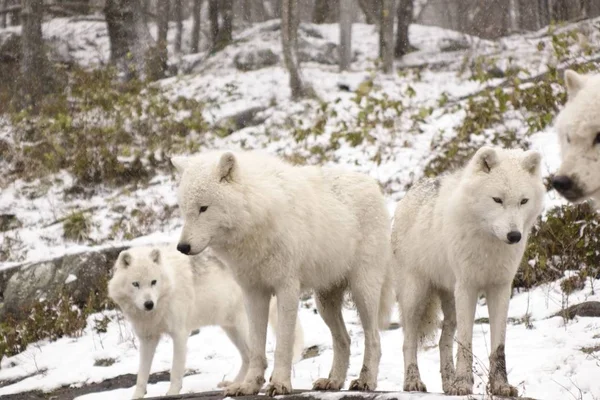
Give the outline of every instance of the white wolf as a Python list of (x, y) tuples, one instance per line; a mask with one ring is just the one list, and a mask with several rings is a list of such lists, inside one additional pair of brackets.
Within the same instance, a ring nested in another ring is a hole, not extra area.
[(600, 203), (600, 74), (592, 75), (581, 75), (568, 69), (565, 73), (565, 78), (568, 100), (564, 108), (559, 114), (556, 121), (556, 127), (560, 140), (562, 164), (552, 180), (553, 187), (569, 201), (578, 202), (588, 199), (595, 200), (597, 207)]
[[(234, 382), (240, 382), (244, 377), (248, 367), (249, 357), (248, 324), (241, 290), (226, 267), (214, 257), (187, 257), (178, 252), (174, 246), (132, 248), (121, 252), (115, 264), (113, 276), (109, 283), (109, 296), (116, 302), (132, 325), (140, 343), (140, 360), (136, 386), (133, 399), (145, 396), (150, 367), (161, 334), (169, 334), (173, 340), (173, 360), (168, 395), (178, 394), (181, 389), (185, 366), (187, 340), (191, 331), (204, 326), (215, 325), (221, 326), (239, 351), (242, 359), (242, 365)], [(295, 329), (294, 358), (299, 358), (303, 348), (303, 330), (298, 320)], [(270, 316), (272, 323), (276, 321), (276, 302), (272, 301)], [(223, 382), (218, 386), (227, 386), (230, 382)]]
[[(395, 255), (397, 291), (404, 332), (404, 391), (426, 391), (417, 367), (417, 349), (419, 340), (434, 333), (437, 328), (437, 312), (441, 306), (444, 317), (439, 345), (441, 370), (444, 392), (452, 395), (464, 395), (472, 393), (473, 379), (472, 331), (478, 294), (484, 293), (487, 299), (491, 325), (490, 383), (493, 395), (517, 396), (517, 389), (508, 384), (504, 350), (507, 315), (512, 281), (524, 252), (529, 231), (543, 207), (544, 190), (540, 170), (540, 154), (534, 151), (510, 150), (482, 147), (462, 170), (434, 179), (426, 179), (415, 185), (397, 205), (392, 232), (392, 247)], [(454, 334), (458, 325), (458, 349), (456, 372), (452, 358)]]
[(250, 325), (251, 356), (248, 372), (242, 384), (234, 384), (225, 389), (225, 395), (248, 395), (258, 393), (263, 384), (266, 365), (265, 348), (268, 302), (271, 295), (275, 293), (278, 303), (278, 323), (274, 370), (266, 392), (270, 395), (288, 394), (291, 390), (292, 341), (299, 293), (305, 289), (314, 289), (318, 310), (332, 333), (334, 357), (329, 378), (314, 381), (314, 390), (339, 390), (345, 382), (349, 362), (350, 340), (342, 316), (343, 295), (347, 287), (350, 291), (360, 316), (365, 336), (364, 362), (359, 378), (350, 384), (351, 389), (371, 390), (376, 387), (381, 350), (378, 328), (378, 315), (383, 326), (394, 301), (393, 284), (383, 286), (391, 271), (390, 220), (379, 185), (366, 175), (337, 169), (292, 166), (275, 157), (257, 152), (212, 152), (190, 157), (173, 157), (172, 163), (182, 173), (179, 191), (179, 204), (185, 221), (178, 248), (184, 254), (198, 254), (209, 246), (232, 270), (244, 293)]

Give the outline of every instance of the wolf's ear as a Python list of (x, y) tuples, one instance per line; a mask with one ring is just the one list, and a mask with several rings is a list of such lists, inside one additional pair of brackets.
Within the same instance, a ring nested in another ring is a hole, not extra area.
[(523, 159), (521, 163), (524, 169), (533, 175), (537, 174), (540, 169), (541, 163), (541, 154), (536, 151), (529, 150), (524, 153)]
[(189, 163), (189, 157), (183, 156), (175, 156), (170, 158), (170, 160), (173, 165), (180, 174), (184, 172), (184, 170), (188, 167)]
[(234, 154), (230, 152), (226, 152), (221, 156), (218, 167), (218, 174), (220, 181), (231, 181), (237, 167), (237, 163), (236, 158)]
[(124, 252), (121, 252), (119, 257), (120, 259), (120, 266), (127, 268), (131, 263), (131, 254), (126, 251), (122, 251)]
[(569, 99), (573, 99), (577, 94), (581, 90), (585, 84), (587, 80), (587, 76), (579, 74), (573, 70), (566, 70), (564, 74), (565, 85), (567, 90), (567, 94)]
[(161, 258), (160, 250), (155, 248), (151, 251), (150, 256), (151, 260), (156, 264), (160, 264)]
[(488, 174), (499, 162), (497, 153), (495, 149), (491, 147), (487, 146), (482, 146), (476, 153), (473, 158), (473, 163), (475, 171), (482, 171)]

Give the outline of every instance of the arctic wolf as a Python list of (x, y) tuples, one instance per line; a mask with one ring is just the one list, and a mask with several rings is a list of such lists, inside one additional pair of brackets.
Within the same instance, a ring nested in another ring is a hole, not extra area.
[[(109, 283), (109, 295), (119, 306), (132, 325), (140, 343), (140, 360), (136, 386), (133, 398), (144, 397), (152, 360), (160, 337), (164, 333), (173, 338), (173, 363), (171, 371), (171, 383), (167, 395), (178, 394), (181, 389), (185, 366), (187, 340), (191, 331), (204, 326), (215, 325), (221, 326), (239, 351), (242, 359), (242, 365), (234, 382), (240, 382), (245, 376), (249, 360), (248, 323), (243, 303), (242, 292), (230, 273), (220, 261), (212, 257), (186, 257), (179, 253), (174, 246), (138, 247), (121, 252), (115, 264), (113, 276)], [(296, 321), (294, 352), (296, 358), (301, 355), (303, 344), (303, 332), (299, 321)], [(273, 300), (270, 315), (271, 320), (276, 321), (276, 306)], [(222, 382), (219, 386), (226, 386), (230, 382)]]
[(568, 100), (564, 108), (559, 114), (556, 121), (556, 127), (560, 140), (562, 164), (552, 180), (553, 187), (568, 200), (574, 202), (580, 202), (587, 199), (595, 200), (597, 206), (600, 204), (600, 75), (581, 75), (569, 69), (565, 73), (565, 78)]
[[(444, 317), (439, 345), (443, 392), (453, 395), (471, 394), (473, 385), (472, 362), (472, 332), (478, 295), (483, 292), (487, 299), (491, 325), (490, 385), (493, 395), (517, 396), (517, 389), (508, 384), (505, 360), (505, 334), (511, 284), (524, 252), (530, 229), (543, 207), (544, 188), (540, 171), (540, 156), (538, 152), (481, 147), (462, 170), (434, 179), (426, 179), (415, 185), (397, 205), (392, 232), (392, 246), (395, 258), (396, 282), (404, 332), (404, 391), (426, 391), (426, 387), (421, 380), (417, 364), (417, 348), (419, 340), (434, 333), (437, 328), (437, 314), (440, 307)], [(456, 372), (452, 358), (454, 334), (458, 325), (458, 347)]]
[[(365, 336), (364, 362), (359, 378), (350, 384), (351, 389), (371, 390), (376, 388), (381, 351), (377, 316), (383, 325), (394, 302), (393, 287), (386, 278), (391, 273), (390, 220), (379, 185), (366, 175), (336, 169), (292, 166), (275, 157), (255, 152), (215, 152), (190, 157), (176, 157), (171, 160), (181, 174), (178, 197), (184, 224), (178, 248), (183, 254), (198, 254), (208, 247), (231, 268), (243, 291), (249, 319), (251, 351), (249, 370), (243, 383), (232, 385), (225, 389), (226, 396), (257, 394), (263, 385), (266, 366), (265, 338), (269, 297), (275, 293), (278, 303), (278, 323), (274, 369), (267, 390), (268, 395), (283, 395), (291, 392), (291, 377), (292, 341), (297, 312), (298, 295), (305, 289), (314, 289), (318, 310), (332, 333), (334, 357), (329, 377), (314, 381), (314, 390), (339, 390), (345, 382), (349, 362), (350, 340), (341, 314), (345, 289), (350, 291), (360, 316)], [(384, 281), (389, 283), (382, 292)]]

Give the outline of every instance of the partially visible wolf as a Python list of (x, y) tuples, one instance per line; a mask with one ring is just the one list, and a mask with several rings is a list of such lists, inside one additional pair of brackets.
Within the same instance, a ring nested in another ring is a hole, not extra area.
[[(178, 394), (181, 389), (185, 366), (187, 341), (191, 331), (204, 326), (215, 325), (221, 326), (239, 351), (242, 359), (242, 366), (234, 381), (239, 383), (244, 377), (248, 367), (249, 357), (248, 324), (241, 290), (226, 267), (214, 257), (187, 257), (178, 252), (174, 246), (138, 247), (121, 252), (114, 266), (114, 273), (109, 283), (109, 296), (116, 302), (132, 325), (140, 344), (140, 360), (136, 386), (133, 399), (145, 396), (150, 367), (161, 334), (168, 334), (173, 339), (173, 363), (171, 371), (171, 383), (167, 395)], [(297, 321), (294, 336), (294, 358), (298, 359), (303, 349), (303, 333), (300, 321)], [(270, 320), (276, 321), (276, 301), (271, 301)], [(227, 386), (230, 382), (222, 382), (219, 386)]]
[(582, 75), (568, 69), (565, 73), (565, 80), (568, 97), (568, 101), (557, 117), (556, 126), (560, 141), (562, 164), (552, 180), (553, 187), (568, 200), (574, 202), (579, 202), (589, 199), (595, 200), (596, 206), (600, 206), (600, 74), (590, 75)]
[[(397, 290), (404, 332), (404, 391), (426, 391), (426, 387), (421, 380), (417, 364), (418, 341), (434, 333), (437, 328), (437, 315), (440, 307), (444, 317), (439, 345), (443, 390), (447, 395), (471, 395), (473, 383), (472, 362), (472, 335), (476, 305), (479, 293), (484, 293), (487, 300), (491, 326), (490, 384), (493, 395), (517, 396), (517, 389), (508, 383), (505, 359), (505, 343), (506, 323), (512, 282), (524, 252), (529, 232), (537, 217), (542, 211), (545, 191), (540, 172), (540, 156), (538, 152), (481, 147), (463, 169), (435, 179), (426, 179), (415, 185), (397, 205), (392, 232), (392, 247), (394, 252)], [(458, 348), (456, 372), (453, 361), (453, 339), (458, 324)]]
[(384, 325), (394, 301), (393, 286), (389, 278), (391, 270), (390, 220), (381, 191), (375, 180), (363, 174), (330, 168), (292, 166), (275, 157), (257, 152), (212, 152), (190, 157), (174, 157), (171, 162), (182, 173), (178, 196), (184, 224), (178, 248), (183, 254), (197, 254), (209, 247), (231, 268), (244, 293), (250, 323), (251, 353), (249, 369), (243, 383), (231, 385), (225, 389), (226, 396), (257, 394), (263, 385), (266, 366), (265, 341), (269, 297), (275, 293), (278, 303), (278, 323), (274, 370), (266, 392), (270, 395), (288, 394), (291, 390), (291, 368), (293, 335), (297, 312), (298, 297), (303, 289), (314, 289), (318, 310), (332, 333), (334, 356), (329, 377), (315, 381), (314, 388), (320, 390), (340, 390), (346, 378), (350, 353), (350, 340), (342, 315), (344, 292), (349, 288), (359, 313), (365, 336), (364, 362), (359, 378), (350, 383), (350, 389), (373, 390), (376, 386), (381, 353), (378, 320)]

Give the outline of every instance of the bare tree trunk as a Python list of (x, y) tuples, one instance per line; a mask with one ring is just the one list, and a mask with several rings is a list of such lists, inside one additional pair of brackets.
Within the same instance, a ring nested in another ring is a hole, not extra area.
[(46, 70), (48, 63), (45, 53), (42, 35), (43, 5), (43, 0), (22, 0), (21, 18), (22, 22), (22, 35), (21, 50), (22, 54), (21, 73), (23, 81), (21, 86), (24, 103), (29, 106), (35, 111), (37, 109), (38, 101), (43, 93), (45, 81), (44, 77), (49, 75)]
[(266, 10), (265, 5), (263, 0), (252, 0), (251, 2), (252, 14), (253, 22), (262, 22), (268, 19), (268, 16)]
[(170, 9), (170, 1), (167, 0), (163, 1), (157, 1), (156, 9), (158, 30), (157, 39), (157, 50), (161, 65), (162, 69), (166, 71), (168, 60), (168, 48), (167, 50), (168, 40), (169, 17)]
[(380, 18), (381, 14), (382, 0), (358, 0), (358, 3), (366, 18), (368, 24), (374, 24), (378, 26), (380, 25)]
[(552, 19), (556, 21), (568, 21), (576, 19), (582, 15), (581, 9), (581, 5), (579, 1), (569, 0), (554, 0), (552, 6)]
[(202, 0), (193, 0), (193, 11), (192, 9), (193, 17), (193, 21), (191, 43), (191, 53), (199, 53), (200, 38), (201, 20), (201, 16)]
[(588, 18), (594, 18), (600, 16), (600, 1), (598, 0), (585, 0), (585, 2), (586, 14)]
[(380, 51), (383, 64), (383, 69), (384, 73), (391, 73), (393, 68), (394, 54), (394, 0), (383, 0), (383, 4), (381, 14), (380, 39)]
[(242, 0), (242, 16), (244, 21), (247, 22), (252, 22), (252, 0)]
[(532, 31), (537, 30), (541, 28), (540, 19), (539, 21), (540, 13), (540, 4), (538, 1), (524, 0), (517, 0), (517, 5), (518, 23), (519, 29)]
[(217, 48), (217, 45), (219, 37), (219, 13), (218, 0), (209, 0), (209, 11), (208, 9), (209, 14), (211, 37), (212, 45), (213, 49)]
[(336, 23), (339, 19), (339, 0), (316, 0), (315, 5), (313, 9), (312, 21), (317, 24), (326, 23)]
[(234, 16), (233, 11), (233, 0), (221, 0), (221, 12), (223, 20), (223, 27), (219, 31), (219, 47), (223, 48), (228, 45), (232, 42), (233, 20)]
[(354, 7), (354, 0), (340, 0), (339, 4), (340, 10), (340, 63), (340, 70), (343, 71), (349, 69), (352, 59), (352, 23)]
[(182, 45), (183, 23), (183, 7), (182, 0), (175, 0), (174, 5), (174, 12), (176, 20), (176, 32), (175, 45), (174, 45), (176, 53), (181, 53), (182, 49)]
[[(5, 28), (7, 27), (8, 15), (7, 13), (3, 13), (0, 17), (0, 26), (1, 28)], [(8, 4), (8, 0), (2, 0), (1, 5), (1, 9), (5, 10)]]
[(156, 79), (164, 74), (164, 65), (160, 49), (156, 45), (143, 19), (142, 8), (140, 0), (106, 0), (105, 7), (105, 16), (107, 24), (111, 50), (111, 62), (115, 64), (123, 79), (128, 80), (136, 76), (142, 79)]
[(408, 53), (410, 48), (409, 33), (409, 27), (412, 21), (413, 15), (413, 0), (399, 0), (397, 7), (397, 19), (398, 17), (397, 26), (395, 47), (394, 54), (398, 59)]
[(299, 22), (297, 15), (297, 0), (282, 0), (281, 13), (281, 18), (282, 44), (285, 64), (290, 76), (290, 86), (293, 99), (298, 99), (307, 95), (309, 91), (305, 85), (303, 80), (297, 55), (297, 30)]

